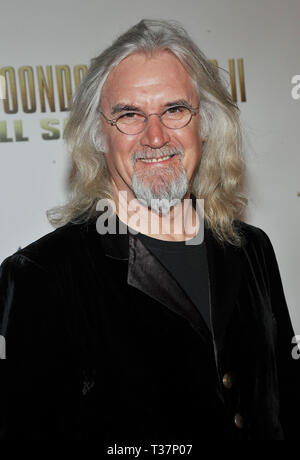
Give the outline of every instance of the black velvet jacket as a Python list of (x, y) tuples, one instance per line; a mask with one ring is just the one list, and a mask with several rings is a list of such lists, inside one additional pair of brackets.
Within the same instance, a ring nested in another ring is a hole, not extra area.
[(0, 438), (5, 439), (103, 439), (105, 443), (181, 442), (195, 445), (209, 439), (248, 440), (269, 440), (296, 439), (300, 386), (300, 361), (292, 358), (292, 328), (273, 247), (267, 235), (261, 229), (239, 221), (235, 221), (244, 237), (242, 249), (220, 244), (206, 226), (204, 235), (208, 260), (212, 335), (195, 306), (173, 277), (135, 235), (101, 235), (97, 232), (95, 217), (86, 224), (70, 223), (48, 234), (9, 257), (2, 263), (0, 274), (0, 333), (6, 337), (7, 360), (1, 364), (2, 380), (6, 385), (1, 391), (1, 421)]

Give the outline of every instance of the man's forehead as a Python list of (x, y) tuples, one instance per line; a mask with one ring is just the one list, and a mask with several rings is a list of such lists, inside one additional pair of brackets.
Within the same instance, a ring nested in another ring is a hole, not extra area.
[(102, 90), (101, 101), (110, 109), (112, 113), (117, 113), (121, 106), (129, 106), (142, 109), (142, 105), (149, 103), (154, 103), (161, 107), (170, 106), (177, 101), (182, 101), (186, 104), (192, 106), (195, 102), (195, 89), (190, 76), (176, 57), (168, 53), (153, 58), (131, 55), (119, 64), (108, 76)]
[(108, 74), (102, 90), (102, 94), (107, 93), (113, 93), (120, 97), (120, 92), (129, 91), (159, 91), (162, 87), (170, 90), (184, 88), (192, 86), (191, 78), (179, 59), (172, 54), (165, 51), (156, 54), (150, 57), (140, 53), (134, 53), (130, 55), (122, 61)]
[(148, 55), (143, 52), (134, 52), (129, 55), (119, 62), (111, 71), (108, 78), (116, 77), (120, 74), (127, 73), (135, 74), (136, 70), (139, 69), (151, 74), (151, 70), (154, 69), (154, 73), (158, 69), (166, 71), (166, 75), (175, 70), (177, 74), (180, 73), (186, 74), (187, 72), (184, 66), (179, 59), (172, 53), (166, 50), (162, 51), (157, 51), (152, 55)]

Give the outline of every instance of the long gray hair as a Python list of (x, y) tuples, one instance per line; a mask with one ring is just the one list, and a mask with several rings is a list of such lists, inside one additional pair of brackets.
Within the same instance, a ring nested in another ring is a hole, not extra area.
[(244, 163), (242, 152), (242, 132), (239, 117), (239, 109), (233, 101), (216, 66), (209, 61), (192, 40), (184, 29), (176, 21), (154, 20), (142, 20), (118, 38), (98, 56), (92, 59), (87, 73), (74, 96), (68, 121), (64, 135), (68, 151), (71, 155), (72, 166), (69, 181), (70, 197), (64, 206), (58, 206), (47, 211), (48, 220), (55, 227), (59, 227), (82, 216), (78, 221), (82, 222), (97, 214), (96, 206), (99, 199), (106, 198), (113, 199), (113, 193), (105, 158), (105, 141), (101, 132), (101, 118), (98, 111), (102, 88), (109, 73), (125, 58), (135, 52), (143, 52), (150, 56), (157, 51), (167, 50), (177, 57), (190, 75), (196, 89), (199, 99), (201, 121), (199, 127), (202, 136), (205, 140), (200, 164), (193, 177), (191, 192), (198, 198), (204, 198), (204, 215), (206, 223), (220, 241), (239, 246), (242, 241), (235, 223), (247, 205), (248, 201), (242, 190), (243, 185)]

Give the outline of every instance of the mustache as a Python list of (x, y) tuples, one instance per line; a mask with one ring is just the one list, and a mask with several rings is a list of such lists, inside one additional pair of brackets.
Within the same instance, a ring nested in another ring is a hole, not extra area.
[(176, 147), (163, 147), (160, 149), (149, 149), (135, 152), (132, 157), (133, 166), (138, 159), (156, 159), (165, 156), (173, 155), (178, 154), (182, 157), (184, 156), (184, 151), (182, 148)]

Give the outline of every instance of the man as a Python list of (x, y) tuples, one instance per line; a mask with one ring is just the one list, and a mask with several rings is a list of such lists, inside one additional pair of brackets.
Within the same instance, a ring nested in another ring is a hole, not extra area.
[(119, 453), (129, 446), (153, 451), (155, 443), (179, 445), (194, 452), (204, 440), (269, 440), (296, 439), (299, 404), (299, 361), (292, 358), (292, 339), (294, 335), (284, 295), (276, 258), (269, 238), (262, 230), (238, 219), (248, 202), (242, 192), (243, 163), (238, 109), (232, 101), (216, 71), (181, 27), (174, 22), (143, 20), (120, 37), (93, 61), (74, 99), (65, 135), (73, 161), (71, 180), (72, 194), (69, 203), (48, 213), (49, 219), (57, 229), (7, 258), (1, 266), (1, 334), (6, 338), (7, 358), (12, 368), (4, 396), (1, 431), (3, 439), (102, 439), (105, 453)]

